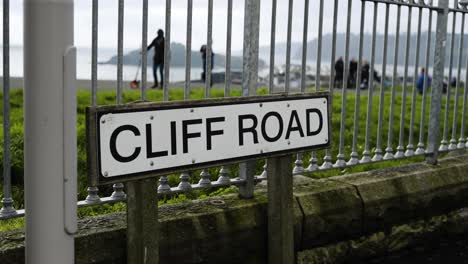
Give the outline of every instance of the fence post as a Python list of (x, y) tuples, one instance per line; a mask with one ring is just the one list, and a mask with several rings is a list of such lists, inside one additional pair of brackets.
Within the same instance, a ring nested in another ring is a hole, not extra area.
[(74, 263), (74, 234), (77, 229), (76, 222), (77, 189), (76, 128), (76, 70), (76, 50), (73, 46), (74, 24), (74, 0), (56, 0), (52, 1), (36, 0), (24, 0), (24, 107), (25, 123), (24, 140), (26, 231), (25, 242), (26, 254), (25, 263)]
[[(243, 52), (243, 70), (242, 93), (243, 96), (251, 96), (256, 95), (258, 78), (258, 63), (259, 41), (260, 6), (260, 0), (245, 0), (244, 29)], [(239, 188), (240, 197), (248, 199), (253, 197), (254, 183), (254, 177), (256, 166), (256, 161), (250, 161), (239, 164), (239, 177), (247, 182)]]
[(426, 161), (431, 164), (437, 164), (438, 151), (440, 139), (439, 140), (440, 128), (440, 118), (442, 106), (442, 94), (444, 74), (446, 44), (447, 26), (449, 0), (438, 0), (438, 7), (443, 8), (443, 11), (438, 11), (435, 43), (434, 66), (434, 73), (433, 71), (434, 81), (431, 93), (431, 102), (428, 135), (428, 140), (426, 154)]

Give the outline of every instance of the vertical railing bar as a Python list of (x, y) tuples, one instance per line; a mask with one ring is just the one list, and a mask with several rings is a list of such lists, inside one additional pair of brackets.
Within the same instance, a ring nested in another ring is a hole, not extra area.
[(468, 87), (467, 88), (468, 80), (468, 59), (466, 60), (465, 73), (465, 81), (463, 97), (462, 110), (461, 127), (460, 131), (460, 135), (458, 143), (458, 149), (464, 149), (466, 146), (465, 130), (466, 120), (466, 114), (467, 108), (466, 110), (467, 105)]
[(10, 13), (9, 0), (4, 0), (3, 3), (3, 134), (4, 138), (3, 143), (3, 190), (2, 207), (0, 210), (0, 216), (14, 215), (17, 213), (13, 205), (11, 182), (11, 163), (10, 140), (10, 55), (9, 50), (10, 48), (9, 11)]
[[(163, 89), (163, 101), (169, 101), (169, 90), (170, 74), (171, 52), (170, 47), (171, 25), (171, 0), (166, 0), (165, 32), (166, 35), (164, 41), (164, 74), (163, 78), (164, 78), (162, 85)], [(171, 189), (167, 176), (161, 176), (159, 180), (158, 193), (162, 194), (171, 192)], [(189, 177), (188, 173), (183, 172), (179, 178), (184, 179)], [(191, 187), (189, 183), (188, 186)]]
[[(302, 51), (302, 55), (301, 84), (300, 89), (301, 93), (305, 93), (306, 87), (306, 78), (307, 56), (307, 45), (308, 27), (309, 5), (309, 0), (305, 0), (304, 5), (304, 15), (303, 36)], [(304, 172), (303, 161), (303, 154), (301, 153), (297, 153), (296, 156), (296, 160), (294, 163), (295, 165), (293, 169), (293, 173), (298, 174)], [(316, 91), (318, 87), (316, 85)]]
[[(333, 108), (332, 109), (333, 94), (334, 84), (333, 86), (334, 74), (335, 74), (334, 70), (334, 66), (336, 54), (336, 34), (337, 28), (338, 6), (338, 0), (334, 0), (334, 11), (333, 18), (332, 41), (332, 49), (330, 67), (330, 76), (329, 87), (330, 97), (329, 108), (329, 112), (332, 112)], [(328, 169), (333, 167), (332, 160), (331, 149), (327, 147), (326, 151), (323, 164), (320, 167), (321, 170)]]
[(454, 105), (453, 119), (452, 128), (452, 133), (450, 143), (448, 148), (449, 150), (453, 150), (457, 149), (457, 145), (456, 136), (457, 132), (458, 110), (459, 93), (460, 87), (460, 79), (462, 63), (462, 55), (463, 49), (464, 35), (465, 13), (462, 13), (461, 29), (460, 34), (458, 57), (457, 70), (457, 80), (455, 92)]
[(98, 0), (93, 0), (92, 5), (92, 52), (91, 81), (91, 105), (96, 107), (97, 103), (97, 67), (98, 45)]
[(289, 0), (288, 14), (287, 35), (286, 55), (286, 59), (285, 80), (285, 87), (284, 92), (289, 94), (290, 90), (290, 75), (291, 49), (291, 45), (292, 25), (293, 5), (293, 0)]
[[(225, 82), (224, 97), (230, 97), (231, 79), (231, 53), (232, 31), (232, 0), (228, 0), (227, 15), (227, 28), (226, 41), (226, 45), (225, 76)], [(225, 184), (231, 182), (229, 177), (230, 171), (227, 166), (222, 166), (219, 172), (217, 183), (221, 184)]]
[(148, 31), (148, 0), (143, 0), (142, 21), (142, 38), (141, 63), (142, 61), (141, 68), (141, 100), (146, 100), (147, 82), (147, 53)]
[(164, 54), (164, 70), (163, 93), (163, 101), (168, 101), (169, 99), (169, 92), (170, 76), (171, 54), (171, 46), (170, 48), (171, 42), (171, 0), (166, 0), (166, 8), (165, 27), (165, 31), (166, 37), (165, 35)]
[(205, 74), (206, 72), (205, 81), (206, 79), (205, 86), (205, 97), (208, 98), (211, 96), (211, 87), (212, 83), (211, 77), (213, 60), (212, 62), (212, 38), (213, 16), (213, 0), (208, 0), (208, 11), (207, 40), (206, 61), (206, 65)]
[[(211, 70), (213, 61), (212, 60), (212, 38), (213, 16), (213, 0), (208, 0), (208, 14), (207, 33), (207, 37), (206, 66), (205, 73), (206, 71), (205, 81), (206, 79), (205, 86), (205, 98), (209, 98), (211, 94)], [(199, 184), (207, 186), (211, 185), (210, 177), (211, 177), (210, 173), (208, 169), (203, 169), (200, 175), (200, 180)]]
[(227, 21), (227, 27), (226, 46), (225, 77), (225, 89), (224, 94), (225, 98), (230, 96), (231, 84), (231, 56), (232, 34), (232, 0), (228, 0)]
[(426, 115), (426, 106), (427, 90), (429, 86), (429, 79), (428, 81), (429, 72), (430, 52), (431, 42), (432, 18), (432, 10), (429, 10), (429, 21), (427, 37), (425, 61), (425, 72), (423, 86), (422, 103), (421, 101), (422, 106), (420, 122), (420, 129), (419, 142), (416, 149), (415, 154), (417, 155), (425, 153), (424, 144), (425, 121)]
[[(403, 81), (402, 95), (402, 99), (400, 119), (399, 141), (394, 158), (400, 158), (404, 157), (404, 130), (406, 111), (407, 89), (408, 68), (409, 60), (409, 56), (410, 56), (409, 52), (411, 48), (411, 33), (412, 7), (409, 7), (408, 14), (408, 20), (406, 37), (405, 52), (405, 65)], [(396, 85), (395, 80), (393, 85)], [(388, 128), (391, 129), (391, 126)]]
[[(400, 30), (401, 7), (402, 6), (398, 5), (397, 10), (397, 16), (395, 44), (394, 50), (393, 69), (392, 84), (391, 97), (390, 108), (389, 125), (388, 136), (387, 147), (385, 150), (385, 154), (383, 158), (385, 160), (393, 159), (394, 157), (392, 144), (393, 138), (393, 129), (394, 117), (395, 101), (396, 87), (398, 83), (398, 76), (397, 71), (399, 50)], [(382, 88), (385, 81), (382, 75)], [(404, 115), (400, 117), (404, 120)]]
[[(318, 92), (320, 91), (320, 82), (321, 70), (322, 48), (323, 26), (323, 11), (324, 1), (320, 0), (319, 13), (318, 33), (317, 42), (316, 70), (315, 83), (315, 91)], [(309, 1), (307, 0), (307, 11), (309, 8)], [(307, 45), (305, 45), (305, 50), (307, 47)], [(308, 17), (308, 10), (307, 12), (307, 17)], [(307, 22), (305, 21), (308, 25), (308, 18)], [(305, 92), (305, 89), (302, 91)]]
[(365, 12), (366, 2), (362, 0), (361, 4), (361, 8), (360, 31), (359, 42), (358, 65), (356, 75), (356, 82), (355, 103), (354, 124), (352, 150), (350, 157), (350, 159), (346, 164), (350, 166), (355, 165), (359, 163), (359, 155), (357, 151), (358, 133), (359, 126), (360, 104), (360, 89), (362, 66), (363, 48), (364, 36)]
[(192, 43), (192, 30), (193, 8), (193, 0), (187, 0), (187, 22), (186, 43), (185, 66), (185, 86), (184, 97), (185, 101), (190, 99), (191, 81), (191, 65)]
[(376, 33), (377, 17), (377, 13), (378, 3), (376, 2), (374, 3), (373, 22), (372, 38), (371, 51), (371, 61), (369, 73), (368, 95), (367, 110), (366, 126), (365, 147), (362, 158), (359, 163), (366, 163), (371, 161), (370, 154), (371, 154), (370, 149), (370, 125), (372, 113), (372, 108), (373, 86), (374, 77), (373, 70), (374, 72), (375, 55)]
[(276, 26), (276, 16), (277, 4), (277, 0), (272, 0), (272, 5), (271, 26), (271, 30), (270, 51), (270, 58), (269, 79), (269, 94), (273, 93), (274, 86), (275, 62), (275, 58)]
[[(304, 3), (304, 17), (303, 32), (302, 53), (302, 59), (301, 64), (302, 62), (301, 77), (301, 85), (300, 89), (301, 93), (305, 93), (306, 89), (306, 78), (307, 56), (307, 45), (308, 29), (309, 7), (309, 0), (305, 0)], [(316, 84), (316, 91), (318, 91), (318, 87)], [(320, 22), (319, 25), (320, 27)]]
[[(124, 0), (119, 0), (118, 5), (118, 49), (117, 78), (117, 104), (122, 104), (122, 100), (123, 78), (123, 44), (124, 22)], [(113, 185), (113, 192), (110, 196), (114, 199), (123, 199), (127, 195), (123, 192), (124, 187), (123, 183), (117, 183)]]
[[(315, 90), (317, 93), (320, 89), (321, 75), (322, 42), (323, 32), (323, 9), (324, 1), (320, 0), (319, 7), (319, 21), (318, 25), (317, 48), (316, 63), (315, 86)], [(317, 164), (318, 160), (317, 159), (317, 155), (315, 151), (313, 151), (312, 153), (311, 151), (311, 156), (309, 161), (309, 165), (307, 168), (308, 171), (313, 171), (318, 169), (319, 168)], [(307, 3), (307, 15), (308, 17), (309, 2), (308, 0)], [(308, 18), (307, 20), (307, 25), (308, 23)], [(302, 92), (305, 92), (305, 88), (304, 91)]]
[(346, 107), (346, 102), (348, 83), (349, 65), (348, 60), (349, 62), (349, 48), (351, 24), (351, 20), (352, 0), (348, 0), (347, 19), (346, 37), (345, 44), (345, 57), (344, 70), (342, 90), (341, 116), (340, 129), (340, 135), (339, 152), (337, 156), (337, 160), (333, 167), (342, 167), (346, 165), (344, 149), (345, 131)]
[[(384, 85), (386, 77), (387, 58), (388, 36), (388, 27), (389, 9), (389, 5), (387, 2), (385, 5), (385, 14), (384, 37), (383, 52), (382, 71), (382, 75), (380, 88), (379, 101), (378, 126), (377, 124), (377, 141), (376, 146), (372, 160), (373, 161), (379, 161), (383, 159), (382, 142), (382, 128), (383, 118), (385, 93), (385, 89)], [(374, 70), (372, 67), (369, 74), (374, 77)], [(399, 16), (397, 19), (399, 20)]]
[[(451, 92), (451, 83), (453, 71), (452, 72), (453, 64), (455, 35), (456, 27), (456, 12), (452, 12), (452, 29), (449, 53), (449, 67), (448, 84), (447, 88), (446, 101), (444, 117), (443, 138), (439, 147), (439, 151), (448, 151), (448, 139), (447, 141), (449, 130), (449, 123), (448, 125), (449, 119), (450, 106)], [(457, 5), (457, 0), (455, 0), (455, 8)]]
[(414, 146), (413, 142), (414, 138), (414, 127), (416, 108), (416, 96), (418, 72), (419, 62), (419, 52), (421, 37), (422, 10), (419, 6), (418, 18), (417, 35), (415, 61), (413, 81), (412, 99), (411, 106), (411, 114), (409, 132), (409, 140), (408, 144), (406, 148), (405, 156), (414, 156)]
[(119, 0), (118, 3), (118, 45), (117, 50), (118, 56), (117, 61), (118, 59), (117, 66), (117, 104), (122, 104), (123, 74), (123, 44), (124, 22), (124, 0)]
[[(269, 77), (269, 94), (273, 94), (274, 93), (275, 65), (275, 55), (276, 33), (276, 20), (277, 4), (277, 0), (272, 0), (272, 4), (271, 25), (270, 48), (270, 56)], [(262, 174), (259, 176), (262, 178), (266, 178), (267, 176), (267, 160), (265, 160), (265, 165), (264, 163)]]
[[(92, 43), (91, 58), (92, 56), (91, 65), (91, 104), (93, 107), (97, 106), (97, 68), (98, 46), (98, 0), (92, 0)], [(84, 200), (88, 203), (96, 203), (100, 201), (100, 198), (98, 194), (99, 190), (97, 186), (87, 186), (87, 196)]]

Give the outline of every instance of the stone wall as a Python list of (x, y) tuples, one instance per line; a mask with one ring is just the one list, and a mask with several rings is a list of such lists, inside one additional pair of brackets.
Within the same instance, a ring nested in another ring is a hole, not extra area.
[[(438, 166), (417, 164), (319, 180), (314, 180), (300, 176), (295, 177), (294, 195), (295, 243), (298, 263), (338, 263), (351, 259), (363, 259), (402, 249), (441, 235), (456, 235), (468, 233), (468, 217), (463, 208), (468, 206), (468, 156), (443, 159)], [(266, 191), (263, 184), (257, 187), (255, 198), (251, 200), (241, 200), (233, 195), (160, 207), (161, 237), (160, 255), (162, 263), (267, 263), (267, 230)], [(76, 263), (126, 263), (126, 216), (122, 213), (79, 220), (80, 230), (76, 238)], [(24, 258), (24, 232), (18, 231), (0, 234), (0, 263), (22, 263)]]

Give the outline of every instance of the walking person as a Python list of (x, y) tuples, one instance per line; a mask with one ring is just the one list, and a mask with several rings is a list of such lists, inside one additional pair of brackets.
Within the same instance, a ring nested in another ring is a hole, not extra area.
[(157, 30), (157, 36), (151, 43), (147, 48), (148, 51), (152, 48), (154, 47), (153, 68), (154, 85), (150, 88), (155, 88), (159, 87), (159, 85), (157, 75), (158, 68), (159, 70), (161, 81), (161, 86), (160, 86), (162, 89), (164, 78), (163, 80), (164, 60), (164, 48), (165, 42), (164, 33), (162, 29)]
[[(206, 82), (206, 73), (208, 69), (207, 68), (207, 49), (206, 45), (202, 45), (200, 49), (203, 65), (203, 71), (201, 77), (203, 82)], [(211, 55), (211, 71), (214, 67), (214, 53), (212, 50)], [(210, 88), (213, 84), (213, 81), (211, 80), (210, 84)], [(213, 78), (209, 78), (211, 79)]]
[(343, 81), (343, 77), (344, 63), (342, 57), (340, 56), (337, 61), (336, 61), (334, 66), (335, 70), (335, 76), (334, 83), (334, 87), (339, 87), (341, 86)]

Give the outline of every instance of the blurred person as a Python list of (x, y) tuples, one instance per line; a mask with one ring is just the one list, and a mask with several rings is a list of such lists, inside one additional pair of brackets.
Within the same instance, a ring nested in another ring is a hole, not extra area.
[(335, 63), (334, 67), (335, 71), (334, 86), (335, 87), (339, 87), (342, 85), (343, 77), (344, 63), (342, 58), (341, 55)]
[(369, 75), (370, 67), (368, 61), (364, 60), (363, 63), (361, 70), (361, 79), (360, 88), (363, 89), (367, 89), (369, 84)]
[(350, 62), (349, 69), (348, 83), (348, 87), (351, 88), (356, 84), (357, 78), (357, 72), (358, 64), (354, 57)]
[(162, 89), (164, 78), (163, 79), (164, 61), (164, 52), (165, 46), (164, 48), (165, 43), (164, 32), (161, 28), (157, 32), (157, 36), (151, 43), (147, 48), (148, 51), (152, 48), (154, 47), (153, 68), (154, 85), (150, 88), (155, 88), (159, 87), (159, 85), (157, 75), (158, 68), (159, 70), (161, 81), (161, 86), (160, 86)]
[[(203, 71), (201, 77), (203, 82), (206, 82), (206, 72), (208, 71), (207, 66), (207, 49), (206, 45), (202, 45), (200, 49), (201, 57), (202, 55)], [(214, 53), (212, 50), (211, 55), (211, 71), (214, 67)], [(211, 80), (210, 84), (210, 88), (213, 84), (213, 81)], [(213, 78), (209, 78), (211, 79)]]
[(421, 70), (417, 80), (416, 86), (420, 94), (423, 94), (424, 88), (424, 80), (426, 76), (427, 78), (427, 83), (426, 87), (430, 87), (432, 83), (432, 78), (426, 72), (424, 66)]

